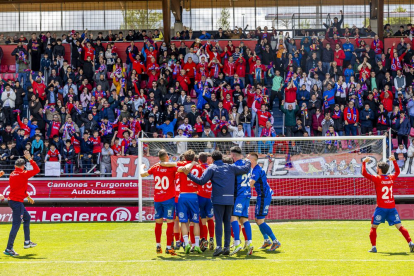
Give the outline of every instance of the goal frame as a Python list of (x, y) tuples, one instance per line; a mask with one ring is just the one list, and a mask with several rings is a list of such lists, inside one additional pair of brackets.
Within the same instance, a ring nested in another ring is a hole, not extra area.
[[(235, 138), (180, 138), (142, 138), (138, 139), (138, 165), (139, 169), (143, 160), (143, 155), (144, 143), (157, 142), (221, 142), (244, 141), (264, 141), (262, 142), (271, 141), (324, 141), (335, 140), (339, 141), (354, 140), (383, 140), (382, 147), (383, 161), (386, 162), (386, 135), (376, 135), (374, 136), (322, 136), (300, 137), (246, 137), (234, 139)], [(142, 183), (143, 179), (138, 172), (138, 199), (139, 221), (142, 222), (143, 202), (142, 187)], [(324, 176), (327, 178), (332, 178), (336, 176)], [(351, 175), (346, 177), (352, 177)]]

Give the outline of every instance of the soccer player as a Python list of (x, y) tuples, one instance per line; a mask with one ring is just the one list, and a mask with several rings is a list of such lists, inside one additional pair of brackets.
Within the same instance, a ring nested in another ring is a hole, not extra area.
[[(167, 219), (167, 243), (166, 254), (169, 254), (173, 256), (177, 255), (171, 245), (173, 241), (174, 229), (174, 214), (175, 202), (174, 200), (176, 191), (175, 186), (175, 176), (177, 171), (177, 167), (162, 167), (159, 162), (150, 168), (147, 172), (141, 172), (141, 177), (145, 177), (150, 175), (154, 176), (155, 185), (154, 192), (155, 223), (155, 232), (157, 247), (156, 251), (158, 254), (162, 254), (161, 241), (163, 218)], [(165, 162), (168, 161), (168, 153), (164, 150), (160, 150), (158, 153), (158, 157), (161, 162)]]
[[(240, 236), (239, 223), (244, 226), (247, 238), (246, 244), (245, 246), (248, 250), (247, 255), (252, 255), (254, 247), (252, 245), (252, 232), (250, 223), (248, 217), (248, 213), (250, 202), (251, 193), (250, 182), (250, 171), (249, 173), (236, 176), (235, 202), (233, 208), (233, 214), (231, 218), (231, 224), (233, 229), (235, 246), (234, 251), (230, 254), (233, 255), (240, 251), (243, 247), (240, 241)], [(236, 166), (243, 166), (247, 163), (243, 160), (242, 151), (239, 146), (235, 146), (230, 149), (231, 155), (234, 161)]]
[[(195, 153), (193, 150), (187, 150), (184, 154), (185, 161), (176, 163), (172, 162), (161, 163), (161, 166), (180, 166), (177, 170), (179, 172), (178, 176), (180, 179), (180, 196), (178, 202), (178, 208), (179, 220), (181, 224), (181, 229), (183, 236), (185, 253), (188, 254), (193, 250), (198, 253), (202, 253), (200, 245), (199, 208), (199, 203), (197, 194), (198, 190), (198, 186), (194, 182), (187, 178), (187, 175), (182, 172), (186, 168), (192, 167), (190, 172), (201, 177), (202, 172), (202, 168), (194, 163)], [(195, 243), (193, 249), (189, 242), (189, 222), (192, 222), (194, 226)]]
[(372, 160), (368, 157), (364, 158), (362, 166), (362, 175), (366, 178), (374, 182), (377, 198), (377, 206), (374, 212), (371, 223), (370, 238), (372, 246), (371, 250), (368, 251), (372, 253), (377, 253), (376, 240), (377, 235), (376, 230), (380, 223), (385, 223), (385, 219), (391, 227), (393, 224), (402, 234), (406, 240), (409, 246), (411, 252), (414, 252), (414, 245), (407, 230), (402, 226), (400, 218), (395, 206), (395, 201), (393, 195), (393, 188), (394, 182), (400, 173), (400, 170), (394, 156), (392, 154), (388, 159), (393, 162), (395, 173), (390, 175), (386, 175), (389, 169), (389, 164), (382, 162), (378, 162), (377, 167), (377, 175), (372, 175), (367, 172), (366, 168), (366, 164)]
[(250, 153), (248, 157), (251, 163), (252, 173), (251, 171), (250, 186), (254, 186), (257, 194), (257, 199), (255, 211), (255, 220), (264, 238), (264, 244), (258, 249), (264, 249), (270, 246), (269, 251), (274, 251), (279, 248), (281, 244), (276, 238), (272, 230), (265, 221), (265, 217), (267, 216), (269, 207), (270, 207), (273, 192), (267, 182), (266, 172), (258, 164), (258, 153)]
[[(211, 199), (212, 187), (211, 181), (206, 184), (207, 185), (198, 186), (198, 196), (200, 212), (201, 222), (202, 231), (201, 244), (203, 244), (203, 250), (204, 252), (208, 245), (211, 251), (214, 249), (214, 234), (213, 207)], [(207, 163), (208, 157), (208, 153), (204, 152), (201, 152), (198, 157), (198, 160), (203, 172), (207, 169), (209, 165)], [(210, 239), (207, 243), (207, 235), (208, 231), (210, 234)], [(206, 227), (208, 223), (208, 228)]]
[(26, 162), (24, 159), (20, 158), (15, 161), (15, 170), (11, 173), (9, 178), (10, 192), (8, 199), (8, 206), (12, 209), (13, 217), (13, 221), (6, 250), (3, 253), (10, 256), (15, 257), (20, 255), (13, 249), (14, 242), (20, 227), (22, 219), (23, 220), (24, 234), (25, 239), (24, 246), (25, 249), (34, 247), (38, 245), (30, 240), (30, 221), (31, 217), (25, 208), (23, 203), (25, 198), (27, 198), (30, 204), (34, 204), (34, 200), (30, 196), (27, 191), (28, 179), (34, 176), (40, 172), (40, 170), (36, 163), (31, 157), (30, 152), (26, 151), (24, 153), (24, 157), (29, 161), (33, 168), (30, 172), (24, 169)]

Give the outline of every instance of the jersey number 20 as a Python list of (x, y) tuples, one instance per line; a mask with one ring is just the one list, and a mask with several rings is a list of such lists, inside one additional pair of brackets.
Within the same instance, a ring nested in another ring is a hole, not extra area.
[(163, 190), (167, 190), (169, 187), (169, 182), (168, 177), (165, 176), (161, 178), (162, 177), (156, 176), (155, 179), (155, 189)]

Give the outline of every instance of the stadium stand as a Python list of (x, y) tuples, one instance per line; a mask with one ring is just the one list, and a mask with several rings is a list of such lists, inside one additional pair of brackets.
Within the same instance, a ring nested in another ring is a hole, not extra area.
[[(129, 30), (125, 32), (98, 32), (90, 31), (63, 33), (33, 33), (28, 39), (23, 35), (0, 35), (0, 82), (1, 88), (0, 131), (1, 135), (0, 162), (10, 172), (15, 159), (28, 149), (42, 169), (45, 161), (59, 161), (64, 174), (95, 174), (109, 175), (108, 167), (102, 171), (101, 161), (111, 155), (137, 155), (135, 140), (145, 137), (149, 138), (182, 136), (195, 137), (296, 136), (327, 136), (391, 134), (392, 147), (408, 151), (414, 120), (413, 84), (414, 76), (414, 52), (411, 48), (412, 27), (410, 23), (394, 33), (388, 23), (384, 29), (385, 40), (381, 40), (370, 28), (344, 27), (342, 10), (339, 17), (324, 25), (323, 33), (316, 30), (297, 30), (294, 37), (277, 30), (259, 27), (255, 30), (241, 29), (194, 32), (188, 28), (174, 34), (171, 42), (166, 43), (160, 30)], [(334, 133), (330, 132), (329, 126), (334, 126)], [(207, 135), (205, 129), (212, 129)]]

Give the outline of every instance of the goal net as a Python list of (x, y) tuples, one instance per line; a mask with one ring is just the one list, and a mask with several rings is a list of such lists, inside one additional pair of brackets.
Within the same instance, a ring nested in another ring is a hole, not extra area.
[[(355, 220), (370, 219), (375, 202), (375, 191), (373, 185), (361, 175), (362, 161), (367, 155), (372, 159), (367, 165), (368, 172), (376, 175), (376, 163), (386, 159), (386, 136), (361, 136), (351, 137), (341, 136), (331, 137), (287, 137), (265, 138), (256, 137), (235, 139), (229, 138), (204, 138), (140, 139), (139, 144), (140, 148), (138, 163), (143, 164), (148, 168), (159, 161), (157, 155), (159, 149), (164, 149), (169, 153), (170, 161), (178, 161), (181, 154), (190, 149), (194, 150), (196, 154), (220, 149), (224, 156), (230, 157), (230, 148), (236, 145), (240, 146), (245, 156), (251, 152), (259, 152), (259, 164), (267, 173), (267, 180), (273, 191), (273, 196), (267, 219), (274, 220)], [(153, 176), (139, 179), (139, 209), (145, 214), (153, 213), (153, 197), (155, 184)], [(256, 192), (252, 186), (251, 207), (256, 204)], [(254, 218), (254, 208), (250, 208), (250, 218)]]

